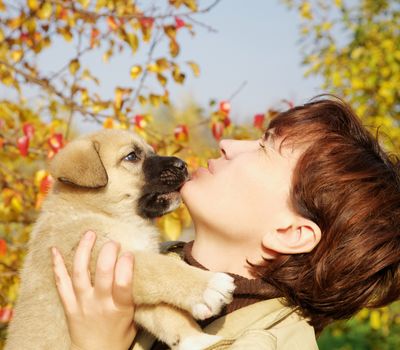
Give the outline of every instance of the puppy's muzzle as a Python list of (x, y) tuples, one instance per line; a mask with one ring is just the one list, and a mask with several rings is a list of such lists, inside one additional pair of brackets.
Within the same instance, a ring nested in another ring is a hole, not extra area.
[(189, 178), (186, 163), (177, 157), (172, 157), (150, 156), (144, 160), (143, 167), (143, 173), (145, 181), (139, 201), (138, 208), (139, 215), (148, 218), (152, 218), (160, 216), (175, 209), (180, 203), (180, 198), (179, 191), (182, 186)]

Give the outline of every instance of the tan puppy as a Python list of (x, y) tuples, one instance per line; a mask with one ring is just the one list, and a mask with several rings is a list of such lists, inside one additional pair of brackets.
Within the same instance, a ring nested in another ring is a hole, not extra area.
[(62, 252), (69, 272), (77, 244), (85, 231), (90, 229), (97, 233), (97, 240), (92, 254), (91, 271), (93, 276), (95, 263), (99, 249), (108, 239), (121, 242), (121, 251), (133, 251), (135, 255), (133, 294), (137, 307), (135, 321), (174, 349), (185, 350), (201, 349), (217, 341), (219, 337), (202, 333), (188, 313), (201, 320), (218, 313), (223, 305), (230, 302), (234, 286), (232, 278), (226, 274), (209, 272), (191, 267), (176, 259), (158, 254), (159, 241), (157, 232), (150, 219), (175, 209), (180, 204), (179, 189), (188, 176), (184, 162), (174, 157), (160, 157), (139, 137), (127, 131), (109, 130), (99, 132), (76, 140), (67, 145), (52, 161), (50, 171), (56, 181), (44, 204), (40, 215), (32, 233), (21, 277), (20, 295), (15, 310), (15, 316), (10, 324), (6, 350), (56, 350), (69, 349), (70, 341), (65, 317), (55, 286), (51, 261), (50, 248), (55, 245)]

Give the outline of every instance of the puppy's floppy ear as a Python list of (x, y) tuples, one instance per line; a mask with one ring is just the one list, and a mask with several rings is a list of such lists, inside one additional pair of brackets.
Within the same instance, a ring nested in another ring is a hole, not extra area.
[(106, 186), (108, 182), (108, 177), (98, 152), (98, 143), (87, 139), (80, 139), (70, 143), (55, 156), (50, 165), (50, 172), (52, 177), (62, 182), (89, 188), (97, 188)]

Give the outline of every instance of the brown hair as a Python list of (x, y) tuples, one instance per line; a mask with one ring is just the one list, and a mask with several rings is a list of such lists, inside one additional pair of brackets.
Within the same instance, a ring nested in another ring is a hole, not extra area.
[(267, 130), (267, 135), (272, 129), (275, 135), (284, 137), (284, 142), (301, 143), (305, 149), (296, 166), (292, 182), (290, 204), (295, 212), (319, 225), (322, 232), (321, 240), (311, 253), (292, 255), (283, 255), (263, 266), (253, 266), (254, 272), (272, 286), (276, 295), (284, 296), (290, 306), (300, 306), (300, 311), (319, 332), (333, 320), (349, 318), (363, 307), (380, 307), (400, 298), (400, 183), (397, 157), (390, 156), (383, 151), (378, 142), (363, 126), (350, 107), (340, 100), (323, 99), (293, 108), (276, 116), (271, 122)]

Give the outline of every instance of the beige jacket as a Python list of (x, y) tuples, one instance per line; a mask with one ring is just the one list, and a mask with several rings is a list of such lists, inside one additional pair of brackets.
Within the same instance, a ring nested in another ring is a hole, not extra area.
[[(285, 306), (277, 299), (265, 300), (237, 310), (216, 320), (203, 329), (207, 333), (220, 335), (224, 339), (206, 349), (208, 350), (300, 350), (318, 350), (314, 330), (307, 322), (296, 313), (294, 309)], [(149, 350), (154, 342), (154, 338), (147, 333), (143, 332), (138, 334), (132, 350)]]

